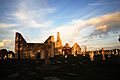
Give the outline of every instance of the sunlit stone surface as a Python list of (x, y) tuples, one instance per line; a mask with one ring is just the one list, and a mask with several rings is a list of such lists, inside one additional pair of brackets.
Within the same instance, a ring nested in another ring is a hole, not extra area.
[(62, 50), (63, 46), (62, 41), (60, 37), (60, 33), (58, 31), (57, 33), (57, 41), (55, 43), (55, 52), (57, 55), (62, 54)]
[[(46, 59), (50, 58), (50, 57), (54, 57), (56, 55), (66, 54), (65, 55), (71, 54), (75, 56), (78, 54), (82, 54), (81, 51), (81, 49), (80, 47), (76, 42), (71, 48), (67, 42), (65, 46), (63, 46), (62, 41), (60, 37), (60, 33), (58, 31), (57, 35), (57, 39), (56, 43), (54, 40), (54, 36), (49, 36), (49, 38), (43, 43), (27, 43), (26, 41), (20, 33), (16, 32), (15, 43), (15, 48), (16, 58), (21, 59), (26, 59), (24, 58), (29, 59), (45, 59), (47, 60), (45, 61), (49, 61)], [(47, 63), (48, 63), (48, 62), (45, 62)]]
[(27, 43), (20, 33), (16, 33), (15, 44), (15, 50), (16, 56), (18, 59), (18, 54), (22, 60), (24, 58), (28, 58), (35, 59), (36, 58), (38, 53), (40, 53), (40, 58), (43, 59), (45, 58), (45, 53), (46, 51), (49, 57), (54, 57), (54, 50), (55, 46), (54, 41), (54, 36), (50, 36), (44, 43)]
[(102, 60), (105, 60), (105, 52), (103, 47), (102, 50)]
[(80, 46), (76, 43), (75, 43), (72, 48), (72, 54), (77, 55), (77, 54), (81, 54), (81, 50)]
[(93, 51), (89, 54), (90, 56), (91, 61), (94, 61), (94, 51), (92, 50)]

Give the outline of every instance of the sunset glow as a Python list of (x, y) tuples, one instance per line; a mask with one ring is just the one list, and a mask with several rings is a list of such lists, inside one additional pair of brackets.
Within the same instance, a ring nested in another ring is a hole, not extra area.
[[(120, 45), (118, 39), (118, 38), (120, 34), (120, 9), (119, 4), (120, 6), (120, 1), (118, 0), (11, 0), (0, 0), (0, 49), (5, 48), (9, 49), (14, 51), (15, 39), (15, 34), (16, 32), (20, 32), (26, 40), (27, 42), (36, 43), (43, 43), (49, 36), (54, 35), (52, 36), (57, 36), (57, 32), (60, 32), (61, 36), (61, 39), (64, 46), (67, 42), (71, 46), (76, 42), (81, 46), (79, 47), (87, 46), (87, 49), (90, 50), (103, 49), (101, 48), (108, 49), (120, 49)], [(55, 41), (56, 39), (58, 37), (55, 37)]]

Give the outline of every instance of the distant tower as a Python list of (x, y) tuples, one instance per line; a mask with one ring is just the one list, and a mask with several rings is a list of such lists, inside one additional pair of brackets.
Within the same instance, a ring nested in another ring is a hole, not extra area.
[(60, 34), (61, 33), (57, 32), (57, 40), (55, 44), (55, 49), (56, 47), (55, 53), (60, 54), (62, 54), (62, 46), (63, 48), (61, 37), (60, 39)]
[(62, 46), (62, 41), (60, 37), (60, 33), (58, 31), (57, 33), (57, 43), (56, 41), (57, 45), (55, 46), (60, 47)]

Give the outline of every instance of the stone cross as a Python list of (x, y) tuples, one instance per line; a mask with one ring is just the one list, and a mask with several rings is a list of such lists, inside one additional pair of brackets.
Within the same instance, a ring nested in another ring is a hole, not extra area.
[(94, 51), (92, 49), (92, 52), (90, 54), (91, 61), (94, 61)]
[(105, 60), (105, 55), (104, 48), (102, 48), (102, 60)]

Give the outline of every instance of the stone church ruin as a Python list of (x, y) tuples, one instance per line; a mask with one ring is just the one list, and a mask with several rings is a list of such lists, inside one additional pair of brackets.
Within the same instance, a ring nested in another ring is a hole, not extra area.
[(16, 58), (21, 59), (38, 59), (36, 58), (43, 59), (53, 57), (56, 55), (72, 54), (73, 55), (81, 54), (81, 49), (80, 47), (76, 42), (71, 48), (68, 43), (64, 46), (63, 47), (62, 41), (60, 37), (60, 33), (58, 31), (57, 34), (57, 39), (56, 43), (54, 40), (54, 36), (49, 36), (49, 38), (43, 43), (27, 43), (26, 41), (20, 33), (16, 32), (15, 41), (15, 48)]

